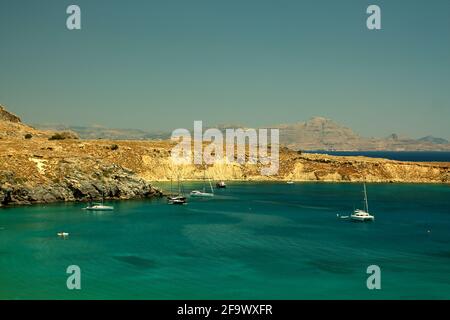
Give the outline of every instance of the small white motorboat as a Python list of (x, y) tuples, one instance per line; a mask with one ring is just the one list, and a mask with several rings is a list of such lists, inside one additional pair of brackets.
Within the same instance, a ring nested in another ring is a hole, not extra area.
[(293, 184), (295, 183), (291, 180), (286, 182), (288, 184)]
[(64, 238), (69, 236), (69, 233), (65, 232), (60, 232), (56, 234), (60, 237), (63, 237)]
[(223, 181), (218, 182), (216, 184), (216, 188), (221, 189), (221, 188), (225, 188), (227, 187), (225, 182)]

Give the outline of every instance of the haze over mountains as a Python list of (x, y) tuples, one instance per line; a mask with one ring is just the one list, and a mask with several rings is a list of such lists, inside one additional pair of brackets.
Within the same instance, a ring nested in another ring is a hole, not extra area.
[[(450, 150), (450, 145), (448, 140), (441, 138), (430, 136), (423, 137), (418, 139), (400, 136), (394, 133), (385, 138), (368, 138), (362, 136), (350, 129), (330, 119), (319, 117), (314, 117), (307, 121), (289, 124), (285, 124), (273, 126), (280, 129), (280, 142), (285, 145), (294, 150), (362, 151), (380, 150), (399, 151), (439, 151)], [(113, 129), (100, 126), (77, 126), (51, 125), (35, 124), (36, 128), (48, 130), (68, 130), (76, 132), (83, 139), (106, 139), (129, 140), (148, 140), (169, 139), (171, 135), (171, 131), (147, 131), (135, 129)], [(228, 125), (229, 126), (220, 125), (220, 129), (241, 127), (242, 126)]]

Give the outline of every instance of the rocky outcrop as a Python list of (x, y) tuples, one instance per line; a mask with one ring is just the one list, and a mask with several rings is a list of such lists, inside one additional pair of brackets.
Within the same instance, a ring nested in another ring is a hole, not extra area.
[(21, 119), (17, 116), (13, 114), (8, 111), (1, 105), (0, 106), (0, 121), (6, 121), (16, 123), (20, 123), (21, 121)]
[(16, 176), (14, 172), (2, 171), (0, 177), (0, 206), (58, 202), (79, 201), (94, 201), (104, 199), (126, 199), (147, 198), (162, 195), (161, 191), (152, 187), (149, 183), (138, 177), (132, 172), (116, 165), (106, 166), (102, 166), (90, 174), (81, 171), (75, 166), (71, 166), (66, 163), (61, 163), (58, 169), (68, 173), (59, 179), (45, 183), (36, 183)]
[(40, 131), (21, 123), (19, 118), (0, 107), (0, 206), (55, 202), (60, 201), (87, 201), (104, 199), (128, 199), (161, 196), (161, 192), (133, 171), (103, 157), (108, 158), (108, 153), (116, 150), (111, 144), (98, 155), (85, 153), (83, 144), (77, 143), (78, 136), (72, 132), (58, 132)]
[(21, 122), (20, 118), (13, 114), (9, 112), (2, 106), (0, 106), (0, 140), (5, 139), (15, 138), (19, 138), (23, 139), (27, 138), (29, 139), (35, 137), (49, 137), (51, 134), (51, 132), (37, 130)]

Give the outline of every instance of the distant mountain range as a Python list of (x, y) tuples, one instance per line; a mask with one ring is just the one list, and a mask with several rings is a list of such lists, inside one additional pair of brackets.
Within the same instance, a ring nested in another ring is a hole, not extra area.
[[(307, 121), (290, 124), (277, 125), (271, 128), (280, 128), (280, 142), (293, 150), (317, 150), (340, 151), (365, 151), (378, 150), (401, 151), (450, 151), (450, 145), (448, 140), (441, 138), (430, 136), (415, 139), (392, 134), (384, 138), (369, 138), (363, 137), (356, 133), (351, 129), (339, 124), (333, 120), (321, 117), (314, 117)], [(126, 140), (162, 140), (170, 138), (172, 132), (166, 131), (148, 131), (132, 129), (113, 129), (100, 126), (80, 126), (46, 125), (38, 124), (33, 126), (42, 130), (60, 130), (73, 131), (77, 133), (81, 139), (103, 139)], [(243, 127), (234, 125), (219, 125), (219, 129)]]
[(321, 117), (315, 117), (307, 121), (294, 124), (288, 124), (279, 126), (280, 130), (281, 142), (285, 144), (290, 148), (296, 150), (325, 150), (348, 151), (370, 151), (374, 150), (405, 151), (429, 151), (450, 150), (450, 144), (446, 139), (429, 136), (417, 139), (400, 136), (394, 133), (384, 138), (369, 138), (363, 137), (356, 133), (351, 129), (341, 125), (332, 120)]
[(157, 131), (147, 132), (147, 131), (136, 129), (121, 129), (109, 128), (97, 125), (89, 126), (71, 126), (56, 124), (33, 124), (32, 126), (40, 130), (72, 131), (77, 133), (80, 138), (90, 140), (98, 139), (119, 140), (162, 140), (169, 139), (171, 135), (171, 132)]

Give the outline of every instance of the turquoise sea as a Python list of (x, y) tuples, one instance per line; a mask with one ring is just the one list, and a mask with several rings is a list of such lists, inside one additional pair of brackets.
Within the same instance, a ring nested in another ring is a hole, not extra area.
[(327, 151), (319, 150), (317, 151), (307, 151), (310, 153), (316, 153), (327, 154), (337, 156), (360, 156), (376, 158), (382, 158), (386, 159), (403, 161), (426, 162), (450, 162), (450, 151)]
[[(377, 217), (373, 223), (358, 223), (336, 218), (336, 214), (347, 214), (360, 205), (362, 186), (358, 184), (299, 183), (292, 185), (281, 183), (230, 183), (228, 189), (218, 190), (215, 199), (189, 201), (187, 206), (169, 206), (164, 199), (111, 202), (117, 210), (109, 213), (94, 213), (81, 210), (85, 204), (61, 204), (0, 209), (0, 299), (7, 299), (450, 299), (450, 185), (368, 184), (370, 211)], [(66, 267), (77, 264), (81, 269), (81, 290), (68, 290), (66, 286)], [(381, 269), (381, 290), (368, 290), (366, 285), (368, 265), (378, 265)], [(56, 237), (59, 231), (69, 232), (70, 236), (65, 240)], [(189, 190), (199, 186), (192, 182), (184, 187)]]

